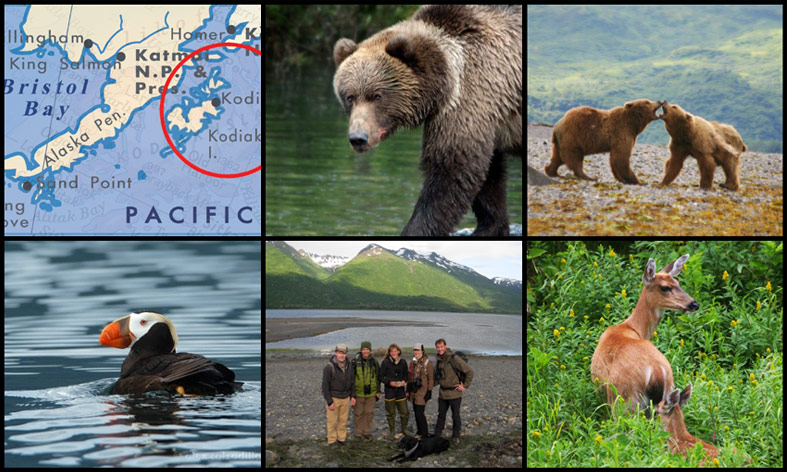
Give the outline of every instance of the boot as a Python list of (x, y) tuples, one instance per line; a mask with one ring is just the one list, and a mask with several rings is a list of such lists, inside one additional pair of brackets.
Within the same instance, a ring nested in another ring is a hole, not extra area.
[(402, 433), (409, 437), (414, 437), (414, 433), (408, 430), (407, 427), (409, 420), (409, 411), (408, 406), (406, 401), (397, 401), (396, 406), (399, 412), (399, 417), (400, 415)]
[(395, 440), (395, 418), (396, 408), (393, 401), (385, 401), (386, 418), (388, 423), (389, 433), (388, 439), (392, 441)]

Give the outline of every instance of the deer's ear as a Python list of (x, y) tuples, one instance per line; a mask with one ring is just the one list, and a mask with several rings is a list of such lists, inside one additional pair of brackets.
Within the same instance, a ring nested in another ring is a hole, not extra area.
[(654, 259), (650, 258), (643, 275), (643, 282), (645, 285), (649, 285), (655, 277), (656, 271), (656, 267)]
[(692, 390), (692, 384), (690, 383), (689, 385), (680, 392), (680, 400), (679, 404), (682, 406), (687, 403), (691, 396)]
[(680, 257), (665, 267), (662, 271), (668, 273), (673, 277), (677, 277), (680, 273), (686, 260), (689, 258), (689, 253)]

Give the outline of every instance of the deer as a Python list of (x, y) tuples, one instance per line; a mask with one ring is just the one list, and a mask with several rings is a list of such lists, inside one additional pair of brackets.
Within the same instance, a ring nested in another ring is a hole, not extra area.
[(680, 257), (657, 273), (654, 259), (650, 258), (642, 278), (644, 285), (637, 304), (629, 317), (621, 324), (607, 328), (600, 338), (591, 361), (592, 378), (600, 380), (606, 391), (607, 403), (612, 404), (615, 398), (610, 385), (614, 386), (618, 394), (624, 398), (630, 410), (645, 410), (647, 417), (651, 419), (650, 404), (656, 405), (652, 411), (661, 416), (662, 427), (672, 435), (669, 445), (671, 452), (684, 454), (699, 441), (710, 459), (719, 456), (715, 447), (691, 435), (685, 426), (681, 406), (687, 402), (691, 394), (691, 384), (682, 391), (675, 389), (671, 364), (650, 340), (667, 309), (693, 313), (699, 308), (699, 303), (686, 293), (675, 278), (679, 275), (689, 254)]
[(606, 392), (607, 403), (612, 404), (615, 397), (610, 386), (614, 386), (620, 396), (624, 398), (629, 410), (645, 410), (647, 418), (651, 418), (650, 406), (651, 402), (655, 405), (666, 399), (668, 394), (674, 390), (673, 372), (669, 362), (650, 340), (666, 309), (688, 312), (697, 311), (699, 303), (686, 293), (675, 278), (679, 275), (689, 254), (680, 257), (657, 273), (654, 259), (650, 258), (642, 278), (644, 284), (638, 302), (630, 316), (621, 324), (607, 328), (600, 338), (591, 361), (591, 376), (602, 384)]
[[(669, 440), (669, 448), (672, 453), (677, 454), (682, 454), (685, 458), (691, 449), (698, 443), (702, 444), (705, 454), (707, 460), (712, 460), (718, 457), (718, 450), (712, 445), (690, 434), (686, 428), (682, 411), (682, 406), (687, 403), (691, 395), (692, 385), (690, 384), (681, 391), (677, 389), (672, 390), (667, 396), (654, 407), (654, 412), (660, 416), (663, 429), (673, 435)], [(705, 465), (705, 459), (700, 463), (700, 467)]]

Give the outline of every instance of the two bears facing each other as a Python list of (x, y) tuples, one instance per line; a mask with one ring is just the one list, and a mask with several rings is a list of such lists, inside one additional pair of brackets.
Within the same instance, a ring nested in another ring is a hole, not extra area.
[(411, 217), (401, 233), (407, 236), (440, 236), (450, 234), (471, 206), (478, 220), (474, 236), (504, 236), (509, 234), (506, 200), (506, 175), (504, 154), (522, 155), (522, 6), (498, 7), (450, 5), (420, 7), (412, 17), (378, 33), (358, 44), (349, 39), (339, 39), (334, 48), (334, 58), (337, 68), (334, 79), (335, 93), (349, 115), (349, 140), (355, 152), (364, 152), (373, 148), (399, 128), (423, 126), (421, 167), (425, 174), (425, 182)]
[(555, 177), (560, 166), (564, 163), (577, 177), (588, 180), (596, 180), (586, 175), (583, 170), (583, 156), (596, 153), (610, 152), (610, 165), (615, 179), (625, 184), (640, 184), (630, 165), (630, 158), (637, 136), (654, 120), (663, 119), (667, 130), (671, 137), (670, 146), (671, 155), (665, 164), (665, 175), (660, 185), (669, 185), (679, 174), (686, 158), (690, 155), (697, 160), (700, 172), (700, 188), (711, 189), (716, 166), (721, 165), (727, 179), (721, 186), (730, 190), (737, 190), (739, 186), (738, 172), (740, 163), (740, 154), (747, 149), (738, 133), (732, 126), (715, 122), (709, 122), (700, 117), (691, 115), (678, 106), (664, 102), (639, 99), (609, 110), (600, 110), (585, 106), (572, 109), (554, 126), (552, 139), (553, 151), (551, 161), (545, 168), (546, 175)]

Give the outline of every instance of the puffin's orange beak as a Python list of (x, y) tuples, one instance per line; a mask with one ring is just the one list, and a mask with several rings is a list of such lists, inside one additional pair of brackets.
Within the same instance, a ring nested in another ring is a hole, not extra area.
[(99, 341), (101, 345), (109, 346), (117, 348), (126, 348), (132, 343), (134, 336), (129, 330), (129, 321), (130, 317), (126, 316), (115, 321), (105, 327), (102, 331)]

